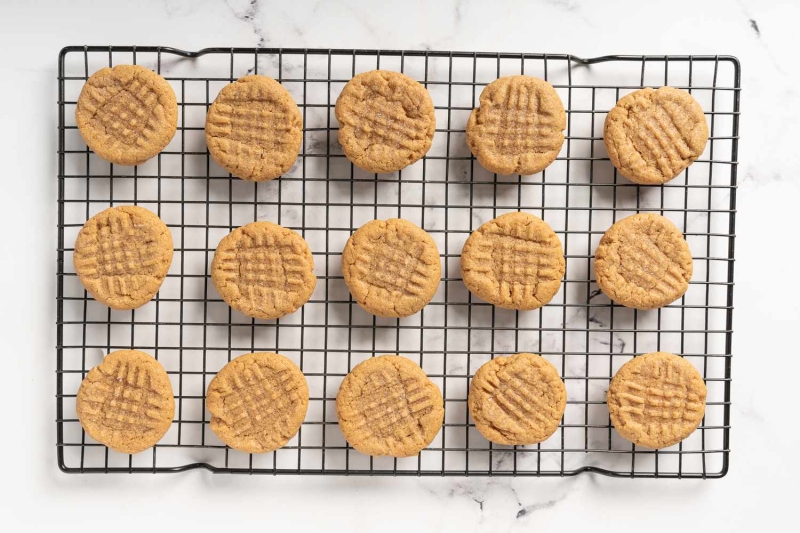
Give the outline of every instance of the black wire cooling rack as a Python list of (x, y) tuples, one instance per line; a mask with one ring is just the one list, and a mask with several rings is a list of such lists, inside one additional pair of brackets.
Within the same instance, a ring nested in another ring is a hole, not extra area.
[[(63, 48), (59, 57), (57, 347), (57, 452), (60, 469), (71, 473), (176, 472), (197, 468), (230, 473), (373, 475), (573, 475), (586, 471), (622, 477), (721, 477), (727, 472), (729, 452), (732, 302), (740, 78), (739, 61), (729, 56), (609, 56), (587, 59), (564, 55), (413, 51), (210, 48), (193, 53), (164, 47), (71, 47)], [(418, 362), (444, 393), (446, 413), (441, 433), (419, 456), (405, 459), (370, 458), (348, 447), (336, 424), (335, 397), (342, 378), (360, 360), (383, 353), (398, 353)], [(427, 86), (436, 107), (437, 128), (432, 148), (424, 159), (394, 175), (367, 174), (349, 163), (338, 144), (334, 104), (341, 88), (354, 74), (376, 68), (402, 71)], [(308, 415), (298, 435), (284, 448), (266, 455), (250, 455), (226, 448), (210, 430), (204, 404), (206, 386), (223, 364), (242, 353), (273, 350), (295, 360), (308, 378), (311, 397)], [(210, 159), (204, 141), (205, 112), (222, 86), (250, 72), (277, 78), (296, 99), (305, 120), (303, 149), (293, 170), (275, 181), (257, 184), (232, 178)], [(72, 269), (72, 245), (84, 221), (108, 206), (135, 203), (157, 212), (174, 233), (175, 257), (169, 274), (155, 300), (135, 311), (112, 311), (88, 297)], [(542, 217), (562, 239), (567, 259), (566, 277), (559, 295), (543, 309), (529, 312), (506, 311), (473, 299), (460, 280), (459, 256), (469, 232), (499, 214), (522, 209)], [(114, 166), (96, 157), (84, 144), (74, 123), (75, 102), (86, 78), (100, 68), (125, 63), (141, 64), (162, 74), (174, 87), (180, 110), (178, 133), (161, 155), (137, 167)], [(311, 245), (319, 281), (310, 302), (294, 314), (275, 321), (255, 321), (230, 310), (209, 282), (208, 267), (219, 239), (234, 228), (257, 219), (272, 221), (299, 231)], [(615, 174), (601, 139), (605, 115), (620, 97), (643, 86), (671, 85), (689, 90), (706, 111), (711, 136), (704, 155), (678, 178), (661, 187), (640, 187)], [(484, 170), (472, 157), (465, 141), (465, 124), (484, 86), (499, 76), (519, 73), (545, 78), (557, 88), (568, 114), (566, 141), (558, 159), (538, 176), (497, 176)], [(354, 304), (341, 277), (340, 255), (349, 234), (370, 219), (405, 217), (431, 233), (442, 252), (443, 278), (437, 295), (422, 312), (403, 320), (376, 318)], [(168, 434), (152, 449), (133, 456), (116, 453), (86, 437), (76, 417), (75, 398), (81, 380), (109, 351), (133, 347), (155, 356), (168, 370), (176, 396), (176, 417)], [(604, 395), (611, 377), (632, 355), (657, 350), (682, 354), (702, 372), (708, 387), (707, 411), (699, 430), (679, 445), (659, 451), (638, 448), (618, 437), (610, 423)], [(694, 256), (695, 273), (684, 298), (658, 311), (641, 312), (614, 305), (597, 289), (592, 266), (593, 252), (602, 234), (615, 220), (642, 210), (670, 217), (684, 232)], [(558, 432), (538, 446), (492, 446), (475, 430), (465, 405), (469, 381), (478, 367), (493, 356), (521, 351), (540, 353), (556, 365), (567, 385), (568, 405)]]

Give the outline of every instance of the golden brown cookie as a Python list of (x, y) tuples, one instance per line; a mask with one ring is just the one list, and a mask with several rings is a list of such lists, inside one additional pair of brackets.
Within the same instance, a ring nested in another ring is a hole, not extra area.
[(274, 353), (260, 352), (239, 356), (224, 366), (209, 384), (206, 402), (208, 410), (211, 414), (210, 427), (219, 438), (229, 447), (249, 453), (267, 453), (283, 447), (298, 431), (305, 418), (309, 401), (309, 392), (306, 379), (301, 370), (288, 358)]
[(680, 298), (688, 288), (693, 269), (692, 257), (688, 245), (679, 229), (669, 220), (663, 216), (642, 213), (630, 216), (617, 222), (604, 234), (595, 253), (595, 272), (599, 289), (612, 300), (624, 306), (644, 310), (660, 308)]
[(419, 366), (406, 358), (394, 355), (384, 355), (365, 360), (352, 369), (342, 382), (337, 397), (337, 411), (340, 429), (348, 443), (359, 452), (375, 456), (409, 457), (417, 454), (424, 448), (429, 445), (441, 429), (444, 416), (443, 398), (439, 389), (427, 376)]
[(88, 435), (97, 441), (119, 452), (131, 454), (138, 453), (155, 445), (169, 429), (173, 420), (175, 404), (172, 388), (168, 375), (161, 364), (148, 354), (135, 350), (120, 350), (108, 354), (99, 365), (90, 370), (79, 388), (76, 399), (76, 408), (79, 421)]
[(215, 286), (222, 297), (232, 308), (248, 316), (263, 319), (275, 319), (295, 311), (308, 301), (316, 285), (313, 257), (306, 241), (296, 232), (272, 223), (259, 221), (238, 228), (223, 238), (218, 245), (211, 267), (211, 276)]
[(432, 99), (424, 86), (401, 73), (379, 70), (375, 70), (356, 75), (346, 84), (336, 102), (335, 112), (339, 125), (339, 141), (348, 159), (360, 168), (372, 172), (392, 172), (402, 169), (423, 157), (430, 148), (435, 130), (435, 115)]
[(85, 142), (97, 155), (110, 162), (122, 165), (137, 165), (155, 156), (167, 146), (176, 132), (178, 112), (177, 100), (173, 89), (165, 79), (151, 70), (135, 65), (119, 65), (112, 68), (103, 68), (92, 75), (85, 84), (78, 99), (75, 113), (77, 126)]
[(607, 394), (607, 401), (612, 423), (622, 437), (638, 445), (649, 448), (658, 449), (674, 445), (687, 437), (698, 427), (704, 416), (707, 391), (703, 378), (693, 365), (681, 357), (666, 352), (655, 352), (636, 357), (622, 366), (611, 381)]
[(499, 78), (485, 87), (480, 96), (480, 106), (472, 111), (466, 127), (467, 143), (481, 165), (488, 170), (501, 174), (535, 174), (542, 171), (554, 161), (561, 149), (564, 139), (563, 131), (566, 127), (566, 116), (562, 102), (552, 85), (545, 81), (531, 76), (518, 75)]
[(662, 87), (657, 90), (646, 88), (638, 90), (620, 99), (607, 116), (604, 128), (604, 139), (611, 161), (621, 175), (636, 183), (648, 185), (664, 183), (674, 178), (692, 163), (703, 153), (709, 134), (707, 123), (702, 109), (698, 103), (688, 92), (670, 87)]
[(441, 273), (439, 250), (429, 234), (409, 221), (400, 219), (370, 221), (357, 230), (349, 239), (342, 254), (342, 268), (344, 279), (353, 297), (362, 308), (368, 312), (383, 317), (406, 317), (419, 311), (432, 299), (439, 285)]
[(555, 367), (541, 356), (528, 353), (520, 353), (507, 357), (499, 357), (491, 360), (480, 367), (472, 380), (468, 400), (468, 408), (479, 432), (487, 439), (495, 443), (507, 445), (524, 445), (540, 443), (550, 437), (557, 429), (566, 407), (566, 389)]
[(75, 270), (84, 287), (96, 300), (116, 310), (135, 309), (150, 301), (158, 291), (168, 272), (173, 256), (173, 243), (170, 231), (157, 215), (144, 208), (136, 206), (120, 206), (106, 209), (87, 221), (79, 233), (75, 245), (73, 256)]
[(301, 112), (289, 92), (275, 80), (261, 75), (248, 75), (223, 88), (209, 109), (206, 121), (206, 137), (209, 153), (218, 164), (237, 177), (252, 181), (264, 181), (274, 179), (289, 170), (295, 162), (301, 147), (303, 123)]
[(538, 308), (549, 302), (559, 290), (565, 271), (565, 259), (560, 241), (550, 226), (536, 216), (521, 211), (503, 215), (484, 224), (470, 235), (462, 249), (461, 260), (461, 270), (464, 283), (474, 295), (497, 306), (510, 309), (529, 310)]

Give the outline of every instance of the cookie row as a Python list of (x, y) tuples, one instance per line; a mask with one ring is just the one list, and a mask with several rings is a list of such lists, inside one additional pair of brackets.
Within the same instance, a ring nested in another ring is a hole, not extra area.
[[(398, 171), (421, 159), (431, 147), (436, 125), (435, 109), (430, 95), (423, 85), (400, 73), (377, 70), (355, 75), (344, 87), (335, 104), (339, 141), (347, 158), (361, 169), (377, 173)], [(276, 81), (261, 75), (248, 75), (224, 87), (209, 108), (205, 127), (208, 150), (215, 161), (236, 177), (254, 181), (272, 180), (289, 170), (297, 159), (303, 139), (303, 116), (289, 92)], [(178, 112), (175, 94), (166, 79), (141, 66), (121, 65), (99, 70), (87, 80), (76, 105), (76, 125), (88, 146), (103, 159), (122, 165), (137, 165), (160, 153), (176, 133)], [(567, 123), (565, 109), (555, 89), (548, 82), (531, 76), (519, 75), (499, 78), (482, 89), (479, 106), (472, 111), (466, 126), (466, 143), (481, 165), (498, 174), (536, 174), (552, 163), (562, 148)], [(603, 135), (610, 159), (621, 175), (639, 184), (662, 184), (674, 178), (701, 155), (708, 140), (708, 128), (702, 108), (688, 92), (670, 87), (644, 88), (621, 98), (607, 116)]]
[[(549, 303), (559, 290), (566, 270), (562, 243), (548, 224), (532, 214), (514, 211), (487, 222), (471, 234), (463, 246), (461, 257), (461, 277), (471, 293), (487, 302), (507, 309), (532, 310)], [(151, 211), (134, 205), (108, 208), (87, 221), (77, 236), (73, 256), (75, 270), (84, 287), (96, 300), (117, 310), (135, 309), (154, 298), (169, 270), (173, 254), (172, 236), (166, 225)], [(252, 318), (275, 319), (296, 311), (310, 299), (316, 285), (313, 255), (307, 243), (299, 233), (269, 222), (259, 221), (237, 228), (219, 242), (211, 266), (211, 277), (222, 298), (234, 309)], [(342, 253), (342, 274), (353, 298), (365, 311), (381, 317), (407, 317), (420, 311), (434, 297), (441, 279), (440, 253), (431, 235), (403, 218), (367, 222), (350, 236)], [(691, 252), (679, 229), (663, 215), (636, 214), (616, 222), (604, 235), (595, 253), (595, 272), (599, 289), (615, 302), (638, 309), (656, 309), (677, 300), (687, 291), (693, 268)]]
[[(374, 456), (408, 457), (416, 455), (431, 443), (441, 429), (444, 419), (444, 401), (439, 389), (416, 363), (395, 354), (370, 358), (356, 365), (342, 381), (336, 399), (338, 424), (346, 441), (356, 450)], [(304, 374), (290, 359), (274, 353), (261, 352), (238, 356), (222, 368), (207, 386), (206, 403), (212, 431), (229, 447), (249, 453), (267, 453), (283, 447), (296, 435), (305, 418), (309, 401), (309, 390)], [(76, 408), (80, 423), (90, 437), (122, 453), (138, 453), (156, 444), (172, 425), (175, 409), (174, 394), (166, 371), (154, 358), (138, 350), (114, 351), (88, 373), (77, 393)], [(699, 425), (705, 413), (706, 386), (699, 372), (686, 359), (658, 351), (637, 357), (623, 365), (611, 381), (606, 398), (612, 423), (622, 437), (638, 445), (656, 449), (674, 445), (689, 436)], [(540, 443), (554, 434), (565, 412), (567, 391), (555, 367), (540, 355), (521, 353), (508, 357), (498, 357), (482, 365), (471, 380), (467, 404), (476, 428), (488, 441), (505, 445), (527, 445)]]

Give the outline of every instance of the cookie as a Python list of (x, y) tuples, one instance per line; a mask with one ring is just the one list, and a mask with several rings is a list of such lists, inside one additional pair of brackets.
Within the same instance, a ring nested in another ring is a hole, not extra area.
[(432, 299), (439, 285), (441, 274), (440, 258), (437, 245), (429, 234), (409, 221), (401, 219), (373, 220), (359, 228), (348, 240), (342, 255), (342, 268), (344, 279), (354, 299), (367, 312), (384, 317), (406, 317), (419, 311)]
[(301, 370), (288, 358), (274, 353), (260, 352), (239, 356), (224, 366), (209, 384), (206, 399), (207, 410), (211, 413), (210, 428), (229, 447), (249, 453), (267, 453), (283, 447), (298, 431), (305, 417), (309, 401), (309, 392), (306, 379)]
[(595, 253), (595, 273), (600, 290), (613, 301), (624, 306), (642, 310), (660, 308), (678, 299), (687, 291), (693, 270), (692, 256), (687, 243), (679, 229), (667, 218), (653, 214), (636, 214), (616, 222), (603, 236)]
[(565, 271), (565, 259), (560, 241), (550, 226), (536, 216), (522, 212), (514, 212), (503, 215), (484, 224), (470, 235), (463, 247), (461, 257), (461, 271), (463, 280), (468, 289), (476, 296), (499, 307), (520, 310), (530, 310), (538, 308), (549, 302), (559, 290)]
[(607, 402), (612, 423), (621, 436), (637, 445), (654, 449), (658, 449), (674, 445), (688, 437), (700, 424), (704, 416), (707, 391), (703, 378), (693, 365), (685, 359), (669, 353), (655, 352), (636, 357), (623, 365), (611, 381), (607, 394)]
[(692, 163), (703, 153), (709, 134), (707, 123), (701, 106), (688, 92), (670, 87), (662, 87), (657, 90), (646, 88), (638, 90), (620, 99), (607, 116), (604, 128), (604, 141), (612, 163), (624, 177), (636, 183), (647, 185), (662, 184), (674, 178)]
[(401, 73), (379, 70), (375, 70), (356, 75), (345, 85), (336, 102), (335, 112), (339, 125), (339, 141), (347, 158), (357, 166), (370, 172), (382, 173), (398, 171), (422, 158), (430, 148), (435, 130), (435, 115), (432, 99), (424, 86)]
[(419, 366), (406, 358), (394, 355), (384, 355), (366, 360), (357, 365), (344, 379), (338, 392), (336, 404), (340, 429), (348, 443), (359, 452), (375, 456), (407, 457), (416, 455), (431, 443), (442, 427), (444, 415), (443, 399), (440, 391)]
[(467, 145), (483, 167), (492, 172), (500, 174), (535, 174), (541, 172), (554, 161), (561, 149), (564, 139), (563, 131), (566, 127), (566, 116), (562, 102), (552, 85), (545, 81), (531, 76), (518, 75), (499, 78), (485, 87), (480, 96), (480, 106), (472, 111), (466, 127)]
[(539, 443), (550, 437), (557, 429), (566, 407), (566, 388), (555, 367), (541, 356), (528, 353), (519, 353), (511, 356), (492, 359), (480, 367), (472, 380), (468, 398), (468, 408), (478, 430), (487, 439), (497, 444), (510, 445), (526, 445)]
[(253, 181), (264, 181), (273, 179), (287, 172), (296, 161), (303, 139), (303, 121), (301, 112), (289, 92), (275, 80), (261, 75), (248, 75), (224, 87), (208, 110), (206, 121), (206, 139), (209, 152), (213, 159), (228, 172), (242, 179)]
[(103, 68), (92, 75), (83, 87), (77, 102), (75, 114), (78, 129), (89, 148), (102, 158), (112, 163), (122, 165), (138, 165), (160, 153), (170, 142), (177, 130), (178, 107), (174, 90), (164, 78), (149, 69), (134, 65), (119, 65), (112, 68)]
[(308, 301), (316, 285), (313, 257), (306, 241), (296, 232), (272, 223), (259, 221), (238, 228), (223, 238), (217, 247), (211, 267), (211, 276), (217, 290), (225, 301), (234, 309), (250, 317), (264, 319), (275, 319), (295, 311)]
[(172, 387), (168, 376), (162, 365), (148, 354), (135, 350), (120, 350), (108, 354), (99, 365), (90, 370), (80, 385), (76, 399), (76, 407), (78, 418), (85, 432), (95, 440), (121, 453), (134, 454), (154, 446), (170, 428), (174, 416), (175, 404)]
[(173, 256), (173, 244), (171, 232), (156, 214), (144, 208), (136, 206), (120, 206), (106, 209), (88, 220), (78, 234), (73, 253), (74, 268), (81, 282), (94, 299), (116, 310), (135, 309), (150, 301), (158, 291), (168, 272)]

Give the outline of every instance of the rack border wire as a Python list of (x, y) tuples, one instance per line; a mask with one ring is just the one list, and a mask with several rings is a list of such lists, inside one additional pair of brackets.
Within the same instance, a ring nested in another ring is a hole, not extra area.
[[(541, 54), (351, 49), (210, 48), (194, 51), (155, 46), (67, 46), (58, 55), (58, 188), (56, 397), (57, 455), (60, 470), (69, 473), (172, 473), (195, 469), (237, 474), (473, 476), (571, 476), (586, 472), (626, 478), (721, 478), (729, 470), (734, 261), (740, 101), (740, 63), (734, 56), (684, 56), (614, 55), (586, 58), (563, 54)], [(89, 76), (89, 56), (106, 55), (110, 66), (118, 53), (137, 62), (137, 54), (155, 54), (155, 69), (161, 74), (163, 58), (197, 59), (208, 55), (229, 58), (229, 69), (212, 77), (166, 76), (178, 93), (181, 116), (175, 143), (155, 158), (155, 175), (145, 175), (135, 166), (130, 174), (91, 172), (89, 148), (68, 146), (68, 138), (77, 128), (67, 123), (67, 110), (76, 103), (67, 96), (66, 84), (84, 82)], [(299, 311), (299, 320), (239, 321), (229, 308), (225, 320), (210, 321), (211, 307), (222, 300), (209, 297), (208, 266), (212, 231), (235, 228), (234, 209), (250, 207), (254, 218), (264, 217), (260, 207), (274, 207), (279, 225), (286, 206), (300, 211), (300, 222), (291, 227), (302, 234), (324, 232), (324, 250), (314, 250), (315, 259), (324, 261), (324, 275), (317, 275), (325, 294), (308, 302), (324, 307), (324, 322), (312, 326), (323, 331), (323, 346), (307, 346), (307, 309)], [(210, 85), (235, 80), (234, 61), (251, 61), (253, 73), (259, 74), (259, 59), (274, 57), (278, 82), (302, 85), (303, 141), (300, 174), (277, 179), (302, 187), (301, 200), (288, 198), (281, 182), (276, 191), (256, 182), (250, 199), (236, 199), (231, 175), (213, 175), (208, 151), (187, 148), (187, 134), (203, 128), (187, 125), (187, 110), (210, 106)], [(446, 417), (440, 436), (423, 454), (439, 463), (433, 467), (420, 456), (411, 464), (369, 458), (367, 464), (345, 443), (339, 444), (328, 429), (336, 426), (329, 409), (336, 396), (328, 389), (347, 372), (329, 367), (329, 341), (340, 331), (347, 331), (347, 344), (334, 350), (345, 354), (349, 370), (354, 358), (388, 352), (377, 346), (376, 332), (394, 333), (395, 352), (416, 354), (431, 378), (441, 383), (446, 403), (459, 417)], [(443, 139), (444, 155), (429, 154), (420, 161), (421, 178), (399, 171), (396, 181), (361, 174), (353, 166), (336, 176), (332, 166), (345, 157), (332, 151), (331, 92), (350, 78), (332, 75), (333, 60), (352, 58), (351, 76), (357, 72), (357, 60), (398, 61), (401, 72), (412, 57), (424, 62), (424, 75), (417, 79), (430, 90), (444, 86), (446, 102), (437, 102), (437, 136)], [(688, 83), (673, 85), (691, 91), (711, 92), (709, 154), (697, 161), (708, 167), (708, 180), (690, 179), (661, 187), (658, 205), (641, 205), (640, 186), (619, 180), (614, 169), (612, 181), (597, 182), (598, 165), (610, 165), (595, 149), (595, 129), (607, 111), (597, 107), (601, 91), (620, 93), (651, 85), (644, 75), (661, 66), (665, 86), (675, 65), (688, 67)], [(304, 371), (308, 379), (320, 379), (321, 393), (311, 399), (321, 405), (321, 420), (307, 420), (286, 451), (296, 454), (296, 466), (289, 466), (275, 454), (255, 465), (253, 455), (236, 465), (234, 453), (219, 443), (207, 442), (207, 414), (190, 410), (193, 402), (204, 402), (205, 387), (214, 371), (208, 359), (219, 351), (227, 355), (275, 346), (299, 329), (299, 364), (322, 355), (322, 369)], [(464, 132), (452, 117), (473, 108), (484, 82), (476, 79), (478, 61), (495, 61), (499, 78), (503, 62), (516, 61), (522, 74), (531, 60), (553, 78), (553, 65), (566, 65), (566, 82), (550, 81), (565, 97), (568, 120), (564, 150), (565, 181), (552, 181), (546, 169), (541, 176), (487, 181), (476, 178), (479, 166), (471, 154), (453, 155), (455, 138)], [(132, 310), (127, 318), (109, 309), (103, 319), (94, 315), (88, 295), (67, 294), (76, 280), (67, 262), (73, 248), (67, 238), (83, 224), (67, 214), (79, 208), (87, 219), (99, 206), (142, 202), (180, 210), (180, 221), (167, 224), (180, 235), (179, 272), (170, 272), (167, 279), (180, 284), (177, 297), (159, 293), (154, 300), (154, 317)], [(538, 210), (543, 217), (564, 215), (563, 238), (568, 267), (560, 298), (547, 306), (561, 317), (561, 324), (547, 324), (540, 312), (533, 326), (521, 326), (520, 313), (501, 319), (493, 306), (472, 299), (456, 300), (461, 279), (456, 265), (460, 254), (450, 248), (476, 228), (453, 228), (454, 213), (467, 213), (471, 222), (479, 211)], [(329, 266), (341, 253), (332, 250), (331, 208), (349, 209), (349, 222), (336, 230), (354, 231), (356, 209), (370, 209), (376, 219), (388, 210), (420, 216), (422, 226), (444, 244), (441, 294), (414, 321), (354, 320), (354, 303), (350, 297), (330, 297), (342, 280)], [(705, 243), (705, 254), (694, 254), (695, 264), (704, 263), (704, 279), (693, 278), (691, 286), (706, 294), (703, 303), (688, 303), (685, 298), (649, 317), (634, 311), (631, 323), (615, 326), (625, 308), (591, 301), (599, 294), (589, 266), (583, 275), (569, 278), (569, 265), (591, 263), (593, 238), (599, 238), (606, 228), (591, 227), (596, 218), (641, 209), (682, 218), (686, 237)], [(654, 451), (617, 443), (609, 420), (599, 421), (589, 413), (606, 399), (591, 399), (590, 388), (608, 382), (621, 356), (636, 356), (644, 346), (668, 344), (679, 337), (680, 353), (697, 361), (709, 386), (719, 387), (709, 404), (719, 415), (700, 424), (698, 446)], [(68, 408), (87, 369), (87, 352), (132, 347), (147, 350), (157, 357), (177, 351), (177, 368), (168, 371), (176, 383), (176, 443), (162, 443), (139, 455), (151, 464), (111, 451), (72, 432), (78, 421)], [(497, 355), (497, 341), (513, 333), (513, 351), (538, 338), (538, 354), (559, 359), (559, 370), (568, 385), (584, 387), (569, 401), (578, 416), (562, 419), (555, 446), (502, 447), (481, 443), (464, 407), (463, 389), (473, 374), (475, 360)], [(641, 65), (640, 81), (623, 85), (573, 82), (573, 69), (605, 64)], [(202, 328), (201, 368), (190, 370), (184, 353), (187, 327)], [(166, 466), (160, 456), (176, 450), (222, 453), (218, 460), (187, 460)], [(187, 179), (205, 177), (205, 199), (187, 199)], [(327, 86), (327, 101), (316, 105), (306, 101), (308, 87), (319, 82)], [(205, 258), (205, 273), (187, 273), (186, 256), (199, 253)], [(328, 59), (325, 77), (310, 78), (308, 58)], [(83, 75), (66, 74), (65, 63), (71, 53), (83, 57)], [(187, 175), (187, 158), (205, 157), (205, 176)], [(573, 120), (587, 114), (591, 123), (591, 135), (573, 135)], [(454, 79), (454, 59), (472, 64), (471, 80)], [(187, 102), (187, 83), (204, 85), (205, 102)], [(228, 329), (225, 346), (210, 346), (210, 326)], [(692, 84), (697, 66), (714, 68), (711, 83)], [(446, 60), (446, 78), (429, 77), (431, 61)], [(590, 108), (574, 108), (573, 93), (591, 91)], [(220, 206), (228, 208), (228, 223), (211, 223), (210, 210)], [(471, 104), (453, 105), (454, 90), (471, 88)], [(159, 330), (178, 327), (177, 344), (160, 343)], [(92, 181), (107, 180), (108, 198), (92, 197)], [(324, 125), (307, 128), (307, 113), (325, 110)], [(143, 200), (141, 190), (152, 179), (157, 185), (157, 200)], [(322, 173), (309, 177), (306, 162), (325, 157)], [(202, 320), (183, 315), (186, 303), (202, 305)], [(205, 224), (186, 222), (187, 210), (205, 210)], [(424, 332), (440, 331), (442, 349), (430, 348)], [(401, 347), (401, 335), (419, 335), (416, 351)], [(719, 66), (731, 64), (730, 84), (718, 85)], [(68, 157), (85, 161), (84, 173), (68, 173)], [(186, 234), (202, 230), (204, 245), (186, 246)], [(331, 323), (332, 307), (347, 306), (346, 321)], [(153, 329), (152, 341), (136, 343), (136, 327)], [(349, 185), (349, 200), (332, 200), (332, 188)], [(444, 211), (444, 227), (425, 227), (437, 209)], [(325, 227), (315, 227), (310, 209), (325, 209)], [(430, 203), (427, 193), (443, 184), (444, 202)], [(524, 195), (523, 186), (542, 189), (536, 206)], [(356, 200), (355, 187), (374, 188), (371, 200)], [(180, 157), (179, 171), (165, 172), (165, 157)], [(378, 188), (397, 187), (396, 201), (382, 199)], [(247, 327), (250, 341), (237, 344), (232, 331)], [(570, 211), (579, 222), (585, 210), (589, 227), (571, 228)], [(199, 279), (201, 297), (191, 297), (185, 284)], [(588, 205), (570, 206), (571, 191), (587, 197)], [(367, 346), (354, 346), (354, 333), (372, 334)], [(167, 187), (179, 182), (180, 199), (164, 198)], [(201, 394), (186, 393), (192, 378), (201, 377)], [(70, 197), (69, 186), (80, 181), (86, 197)], [(298, 65), (286, 72), (284, 58), (302, 58), (302, 75)], [(443, 165), (445, 180), (429, 180), (434, 165)], [(478, 204), (479, 190), (489, 187), (492, 204)], [(595, 329), (592, 313), (608, 313), (608, 322)], [(702, 219), (705, 229), (686, 231), (690, 217)], [(588, 170), (588, 182), (575, 182), (581, 172), (570, 165), (583, 164)], [(587, 243), (580, 253), (569, 247), (570, 235)], [(324, 149), (311, 153), (312, 138), (324, 135)], [(690, 206), (690, 195), (707, 194), (707, 204)], [(227, 200), (211, 200), (211, 188), (227, 190)], [(166, 318), (165, 306), (179, 305), (178, 320)], [(702, 313), (702, 330), (688, 329), (695, 313)], [(572, 313), (585, 313), (582, 327), (568, 324)], [(666, 206), (670, 197), (683, 193), (683, 207)], [(579, 142), (589, 142), (590, 154), (573, 155)], [(129, 326), (131, 340), (122, 343), (115, 331)], [(708, 344), (710, 335), (719, 335), (723, 342), (717, 352)], [(584, 349), (567, 349), (572, 338), (585, 338)], [(599, 374), (591, 362), (608, 358), (607, 370)], [(464, 167), (464, 180), (450, 180), (451, 169)], [(198, 441), (189, 444), (187, 433), (199, 424)], [(420, 188), (419, 200), (404, 200), (404, 193)], [(602, 204), (595, 194), (613, 194), (610, 206)], [(583, 371), (571, 376), (569, 360), (578, 362)], [(710, 321), (711, 312), (724, 313), (724, 324)], [(704, 343), (687, 345), (694, 334), (704, 334)], [(456, 187), (467, 187), (468, 193), (452, 201)], [(65, 327), (75, 331), (78, 341), (65, 340)], [(680, 321), (664, 325), (673, 311), (680, 313)], [(731, 134), (715, 135), (723, 120)], [(317, 186), (324, 199), (306, 198)], [(491, 338), (488, 347), (479, 344), (477, 334)], [(726, 205), (713, 202), (715, 193), (725, 195)], [(635, 205), (622, 204), (626, 195), (635, 194)], [(717, 287), (725, 291), (721, 300), (710, 297)], [(273, 331), (275, 340), (265, 344), (260, 337)], [(81, 360), (65, 364), (65, 351)], [(722, 94), (730, 110), (717, 109)], [(503, 193), (516, 186), (516, 200)], [(625, 351), (625, 339), (632, 339), (633, 351)], [(724, 225), (712, 224), (714, 216), (723, 216)], [(561, 339), (552, 348), (546, 348), (549, 338)], [(457, 322), (455, 312), (463, 311), (465, 323)], [(427, 368), (439, 358), (441, 371)], [(465, 368), (447, 362), (455, 360), (465, 360)], [(580, 431), (579, 438), (568, 438), (570, 430)], [(122, 180), (132, 181), (132, 190), (122, 186)], [(441, 325), (426, 325), (441, 315)], [(609, 342), (595, 340), (599, 334), (607, 335)], [(721, 251), (711, 241), (724, 241)], [(264, 200), (273, 191), (277, 199)], [(611, 463), (591, 459), (612, 458)]]

